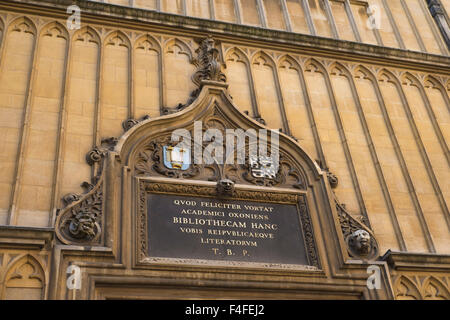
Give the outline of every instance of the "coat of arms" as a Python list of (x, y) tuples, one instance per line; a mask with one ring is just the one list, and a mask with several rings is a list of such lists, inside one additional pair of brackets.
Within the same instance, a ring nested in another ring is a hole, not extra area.
[(191, 160), (190, 151), (189, 149), (180, 148), (178, 147), (164, 146), (163, 150), (164, 164), (167, 168), (171, 169), (186, 170), (189, 168)]
[(273, 160), (271, 157), (263, 156), (257, 157), (259, 156), (250, 156), (249, 159), (250, 169), (253, 177), (258, 178), (262, 178), (275, 179), (278, 172), (278, 169), (273, 162)]

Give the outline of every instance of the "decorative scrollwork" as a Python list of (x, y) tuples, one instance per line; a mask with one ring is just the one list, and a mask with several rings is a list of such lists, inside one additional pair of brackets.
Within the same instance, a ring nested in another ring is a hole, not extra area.
[(93, 244), (98, 243), (101, 235), (101, 228), (103, 212), (103, 182), (101, 178), (100, 181), (90, 192), (82, 196), (77, 196), (78, 200), (74, 201), (67, 207), (59, 212), (56, 224), (56, 232), (59, 240), (66, 244)]
[(118, 139), (110, 138), (102, 141), (102, 147), (96, 147), (86, 155), (86, 159), (89, 165), (93, 166), (94, 164), (99, 163), (97, 167), (97, 172), (93, 177), (91, 182), (84, 182), (80, 185), (84, 190), (83, 194), (70, 193), (62, 197), (65, 208), (58, 210), (58, 214), (56, 224), (56, 233), (60, 241), (66, 244), (98, 244), (100, 239), (102, 230), (103, 210), (104, 164), (108, 149), (112, 148)]
[(126, 132), (139, 123), (146, 120), (150, 119), (150, 116), (147, 115), (139, 119), (134, 119), (130, 118), (122, 122), (122, 126), (125, 133)]
[(306, 201), (305, 196), (300, 196), (298, 202), (301, 222), (304, 234), (306, 247), (310, 264), (320, 269), (319, 258), (316, 249), (316, 247), (312, 225), (309, 214)]
[(62, 199), (65, 205), (67, 206), (74, 202), (79, 200), (80, 199), (80, 195), (75, 193), (71, 193), (64, 195)]
[(100, 162), (103, 158), (105, 154), (104, 155), (104, 151), (97, 147), (96, 147), (87, 153), (86, 158), (86, 162), (91, 166), (93, 166), (95, 162), (96, 163)]
[(165, 115), (176, 113), (181, 111), (193, 103), (198, 96), (200, 92), (200, 90), (198, 89), (194, 89), (190, 94), (190, 96), (187, 102), (183, 104), (181, 103), (180, 103), (174, 108), (163, 107), (162, 114)]

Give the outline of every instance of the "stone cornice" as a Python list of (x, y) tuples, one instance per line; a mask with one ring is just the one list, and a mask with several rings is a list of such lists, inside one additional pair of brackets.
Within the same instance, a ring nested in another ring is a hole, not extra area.
[[(275, 48), (290, 52), (332, 58), (338, 58), (343, 60), (404, 68), (450, 75), (450, 57), (425, 53), (354, 42), (339, 40), (256, 27), (202, 19), (177, 15), (142, 9), (120, 6), (106, 3), (81, 0), (0, 0), (0, 8), (10, 9), (24, 13), (39, 14), (37, 15), (62, 18), (67, 18), (66, 8), (71, 5), (76, 4), (82, 9), (82, 23), (101, 24), (105, 26), (129, 28), (146, 31), (150, 25), (152, 30), (168, 32), (174, 34), (188, 34), (195, 37), (211, 34), (218, 40), (239, 45), (254, 46), (262, 48)], [(44, 7), (46, 12), (41, 12)]]
[(19, 248), (40, 249), (44, 248), (49, 249), (53, 240), (54, 236), (54, 229), (52, 228), (21, 227), (17, 226), (0, 226), (0, 247), (5, 248), (11, 248), (15, 249)]
[(450, 272), (450, 255), (442, 254), (413, 253), (405, 252), (397, 252), (389, 250), (381, 258), (382, 261), (388, 262), (389, 266), (395, 270), (413, 271), (429, 271), (431, 270), (439, 272)]

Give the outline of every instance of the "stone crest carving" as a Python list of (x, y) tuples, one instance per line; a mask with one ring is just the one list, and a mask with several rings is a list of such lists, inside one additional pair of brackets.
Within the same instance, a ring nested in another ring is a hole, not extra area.
[[(300, 190), (306, 190), (306, 186), (304, 174), (293, 159), (282, 150), (280, 150), (279, 170), (272, 170), (270, 161), (265, 161), (264, 157), (256, 159), (250, 159), (248, 149), (246, 145), (245, 158), (245, 164), (237, 164), (237, 153), (234, 154), (235, 158), (230, 165), (224, 161), (213, 161), (213, 164), (196, 164), (194, 160), (194, 155), (191, 151), (191, 164), (187, 170), (181, 170), (168, 168), (164, 163), (164, 147), (175, 147), (179, 142), (171, 142), (171, 134), (166, 134), (148, 141), (137, 153), (137, 157), (134, 163), (134, 168), (136, 176), (164, 176), (169, 178), (201, 180), (206, 181), (218, 181), (221, 179), (226, 179), (230, 180), (236, 184), (249, 184), (267, 187), (293, 187)], [(216, 109), (202, 120), (203, 126), (202, 136), (209, 128), (217, 129), (222, 132), (224, 137), (226, 129), (235, 129), (235, 125), (226, 119), (227, 118)], [(211, 141), (203, 141), (202, 148), (203, 152), (206, 149)], [(192, 149), (194, 149), (194, 140), (186, 141), (190, 144)], [(223, 138), (223, 147), (226, 151), (226, 142)], [(193, 129), (189, 129), (190, 135), (194, 136)], [(272, 153), (269, 145), (268, 150), (268, 154)]]

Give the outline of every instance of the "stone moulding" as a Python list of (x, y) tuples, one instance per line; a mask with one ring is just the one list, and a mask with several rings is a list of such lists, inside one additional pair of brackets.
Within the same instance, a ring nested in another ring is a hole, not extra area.
[[(194, 35), (199, 36), (205, 32), (218, 34), (232, 34), (238, 37), (245, 38), (247, 43), (254, 42), (264, 43), (273, 42), (279, 46), (300, 48), (317, 56), (318, 51), (322, 55), (346, 57), (350, 54), (368, 62), (380, 62), (394, 66), (405, 66), (431, 71), (430, 66), (437, 72), (443, 72), (442, 67), (448, 66), (450, 58), (445, 56), (381, 46), (309, 35), (237, 24), (178, 15), (149, 10), (122, 6), (96, 1), (80, 0), (76, 2), (84, 14), (84, 21), (93, 22), (98, 22), (100, 17), (107, 21), (113, 19), (116, 25), (118, 19), (122, 19), (124, 27), (131, 18), (134, 23), (151, 24), (156, 28), (165, 29), (179, 28), (183, 26), (184, 30)], [(73, 0), (0, 0), (0, 3), (4, 2), (12, 6), (28, 6), (50, 8), (54, 11), (59, 8), (62, 12), (62, 17), (66, 18), (66, 8), (73, 4)]]

